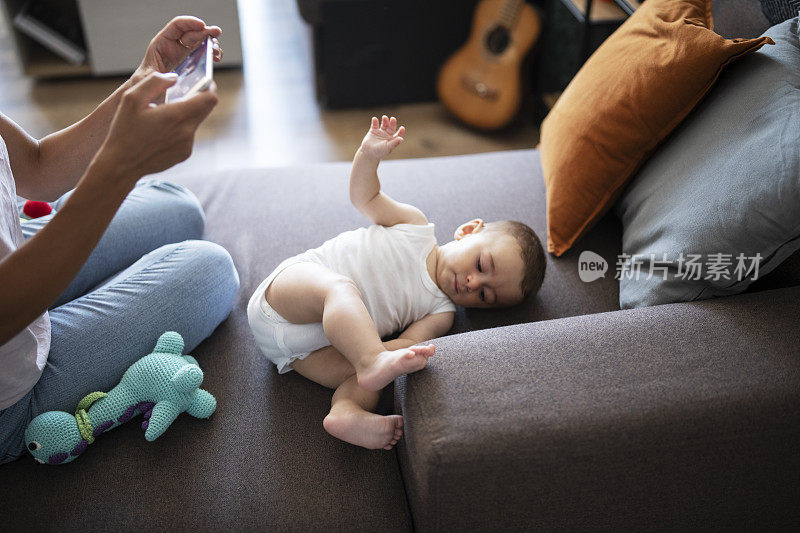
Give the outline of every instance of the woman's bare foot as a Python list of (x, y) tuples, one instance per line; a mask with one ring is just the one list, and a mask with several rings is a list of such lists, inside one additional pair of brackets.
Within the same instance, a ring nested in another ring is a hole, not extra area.
[(435, 352), (434, 344), (423, 346), (413, 346), (408, 348), (391, 351), (385, 351), (378, 354), (371, 365), (357, 372), (358, 385), (369, 391), (379, 391), (400, 376), (420, 370), (426, 366), (428, 360)]
[(326, 431), (333, 436), (343, 441), (370, 449), (381, 449), (390, 450), (402, 436), (403, 417), (398, 415), (381, 416), (364, 410), (353, 404), (348, 406), (337, 406), (324, 418), (323, 425)]

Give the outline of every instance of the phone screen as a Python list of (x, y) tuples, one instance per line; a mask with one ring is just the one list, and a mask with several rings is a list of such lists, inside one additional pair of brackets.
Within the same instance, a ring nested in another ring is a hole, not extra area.
[(209, 37), (204, 42), (193, 51), (174, 71), (179, 76), (177, 82), (166, 90), (166, 102), (176, 101), (185, 98), (189, 97), (200, 91), (205, 90), (209, 85), (212, 79), (212, 67), (213, 63), (212, 54), (212, 45)]

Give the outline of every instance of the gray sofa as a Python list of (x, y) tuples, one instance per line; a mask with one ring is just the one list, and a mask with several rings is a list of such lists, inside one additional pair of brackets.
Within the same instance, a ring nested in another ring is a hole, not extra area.
[[(534, 301), (501, 311), (459, 310), (451, 335), (435, 340), (438, 350), (427, 369), (401, 379), (383, 395), (381, 409), (404, 414), (406, 434), (395, 451), (368, 451), (345, 444), (327, 435), (320, 424), (329, 406), (331, 392), (292, 373), (280, 377), (251, 340), (245, 312), (246, 301), (259, 282), (284, 258), (307, 249), (340, 232), (366, 223), (347, 200), (348, 162), (291, 168), (238, 170), (214, 175), (173, 176), (196, 192), (207, 212), (206, 236), (230, 250), (242, 279), (233, 314), (194, 353), (206, 375), (203, 386), (218, 397), (219, 408), (209, 421), (181, 416), (159, 440), (147, 444), (137, 423), (126, 424), (99, 438), (77, 461), (58, 467), (38, 465), (29, 457), (0, 467), (0, 527), (4, 530), (261, 530), (424, 531), (565, 529), (570, 530), (658, 530), (766, 527), (786, 530), (800, 525), (800, 259), (792, 258), (743, 295), (716, 300), (620, 311), (613, 269), (620, 246), (620, 224), (607, 216), (574, 250), (557, 259), (549, 257), (544, 285)], [(384, 188), (393, 196), (419, 206), (435, 222), (440, 243), (449, 239), (456, 224), (478, 215), (488, 219), (514, 218), (528, 223), (543, 237), (545, 232), (545, 198), (538, 151), (528, 150), (477, 155), (385, 162), (380, 169)], [(577, 259), (583, 249), (598, 253), (611, 264), (611, 274), (587, 284), (578, 279)]]

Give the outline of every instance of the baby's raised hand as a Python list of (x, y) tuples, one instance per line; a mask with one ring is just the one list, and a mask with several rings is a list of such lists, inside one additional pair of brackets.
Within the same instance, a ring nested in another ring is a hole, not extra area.
[(381, 159), (385, 157), (404, 140), (405, 127), (401, 126), (397, 129), (397, 121), (395, 117), (389, 118), (384, 114), (379, 124), (377, 117), (372, 117), (371, 125), (370, 129), (364, 138), (361, 145), (361, 150), (364, 154), (377, 159)]

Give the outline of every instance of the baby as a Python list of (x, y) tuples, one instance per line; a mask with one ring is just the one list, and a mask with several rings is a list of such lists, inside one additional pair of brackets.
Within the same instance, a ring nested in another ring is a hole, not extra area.
[[(536, 234), (525, 224), (509, 221), (486, 223), (477, 218), (458, 227), (453, 241), (438, 247), (433, 226), (419, 209), (393, 200), (381, 191), (377, 173), (378, 163), (403, 141), (404, 127), (397, 128), (397, 119), (384, 116), (380, 122), (375, 117), (354, 158), (350, 179), (350, 200), (375, 225), (345, 232), (318, 247), (283, 261), (258, 287), (248, 302), (248, 320), (260, 349), (282, 374), (294, 370), (318, 384), (334, 389), (331, 408), (322, 425), (330, 434), (349, 443), (372, 449), (391, 449), (403, 435), (403, 418), (397, 415), (381, 416), (374, 413), (381, 390), (398, 376), (424, 369), (435, 348), (420, 343), (446, 334), (452, 325), (456, 304), (469, 307), (494, 307), (515, 305), (540, 289), (545, 269), (544, 251)], [(401, 330), (399, 338), (383, 343), (381, 338)]]

